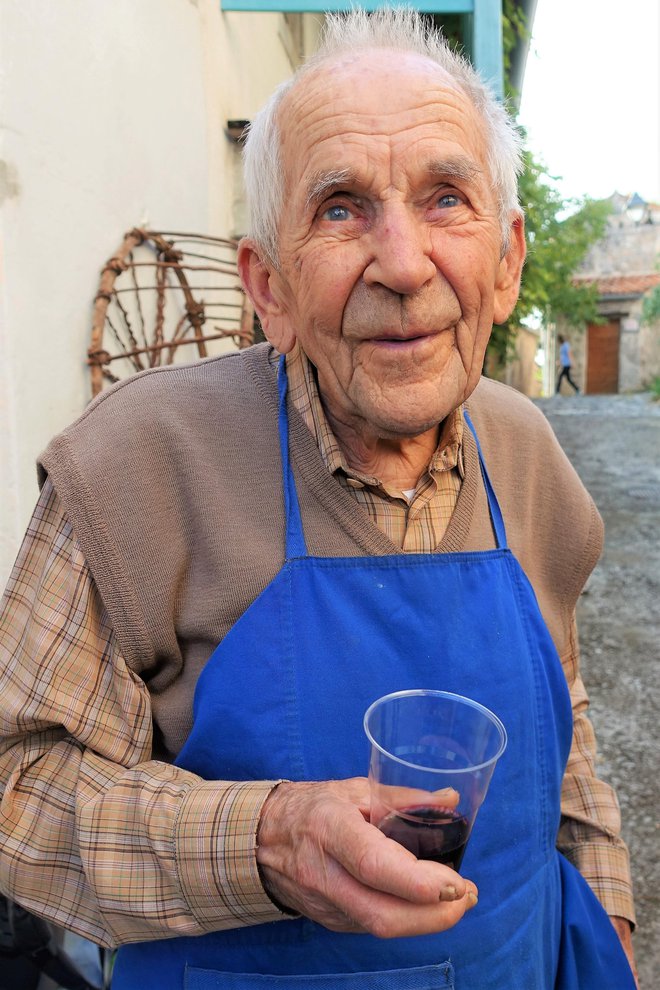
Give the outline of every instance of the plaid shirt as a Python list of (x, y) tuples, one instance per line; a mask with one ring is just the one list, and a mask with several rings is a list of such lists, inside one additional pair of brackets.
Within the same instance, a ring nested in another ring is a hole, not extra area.
[[(150, 701), (146, 686), (126, 666), (91, 574), (51, 484), (46, 481), (5, 594), (0, 621), (0, 777), (5, 783), (2, 807), (4, 844), (0, 881), (26, 905), (101, 944), (184, 935), (269, 921), (281, 916), (261, 887), (254, 852), (259, 814), (273, 782), (206, 782), (183, 770), (151, 759), (152, 729)], [(462, 414), (458, 410), (444, 425), (437, 451), (412, 498), (386, 488), (376, 479), (356, 474), (345, 462), (325, 418), (311, 367), (299, 352), (288, 361), (291, 398), (315, 437), (327, 467), (370, 514), (372, 520), (406, 551), (430, 550), (439, 543), (461, 487)], [(619, 836), (619, 812), (612, 791), (594, 776), (594, 735), (585, 713), (587, 698), (578, 673), (578, 650), (575, 636), (563, 663), (572, 696), (575, 716), (574, 742), (564, 783), (559, 845), (590, 882), (609, 913), (634, 920), (627, 852)], [(20, 867), (37, 856), (42, 866), (37, 884)]]

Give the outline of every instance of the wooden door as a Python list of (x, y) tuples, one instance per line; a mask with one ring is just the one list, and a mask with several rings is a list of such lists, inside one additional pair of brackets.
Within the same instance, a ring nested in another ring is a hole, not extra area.
[(599, 325), (590, 324), (588, 328), (587, 349), (586, 392), (590, 394), (609, 394), (618, 392), (619, 376), (619, 348), (620, 326), (619, 321)]

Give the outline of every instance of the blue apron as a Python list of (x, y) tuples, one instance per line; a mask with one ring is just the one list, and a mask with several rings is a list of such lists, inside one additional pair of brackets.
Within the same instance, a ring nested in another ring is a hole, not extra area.
[(362, 726), (363, 712), (374, 699), (393, 691), (424, 687), (468, 695), (496, 712), (507, 727), (509, 746), (500, 760), (465, 854), (462, 870), (479, 888), (479, 903), (451, 930), (432, 936), (381, 941), (369, 935), (333, 933), (307, 919), (299, 918), (214, 933), (125, 946), (118, 954), (112, 990), (153, 987), (163, 990), (189, 990), (312, 987), (318, 990), (452, 990), (633, 990), (635, 983), (613, 927), (583, 879), (555, 850), (562, 778), (572, 739), (572, 713), (566, 680), (531, 587), (507, 546), (504, 521), (478, 449), (497, 547), (491, 551), (442, 554), (397, 554), (377, 557), (321, 558), (307, 555), (294, 478), (289, 461), (285, 362), (279, 373), (280, 406), (279, 423), (287, 527), (285, 564), (225, 637), (200, 675), (195, 696), (193, 729), (176, 763), (208, 779), (237, 780), (265, 779), (324, 780), (365, 775), (370, 754)]

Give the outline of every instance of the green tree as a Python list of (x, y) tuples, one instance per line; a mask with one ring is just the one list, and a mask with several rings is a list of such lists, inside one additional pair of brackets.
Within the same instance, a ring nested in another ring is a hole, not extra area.
[[(609, 205), (585, 197), (579, 200), (564, 199), (558, 190), (556, 177), (549, 175), (547, 168), (528, 150), (524, 151), (524, 170), (519, 182), (520, 202), (525, 212), (527, 255), (518, 302), (508, 322), (494, 328), (488, 351), (488, 368), (493, 373), (504, 366), (513, 353), (516, 336), (521, 325), (531, 320), (555, 321), (561, 316), (574, 328), (598, 321), (596, 287), (574, 284), (573, 278), (589, 249), (605, 232)], [(511, 84), (512, 55), (517, 45), (531, 39), (524, 10), (518, 0), (502, 0), (502, 31), (505, 93), (509, 107), (518, 107), (519, 95)], [(457, 15), (438, 14), (432, 17), (453, 46), (460, 49), (463, 45), (464, 18)]]
[[(586, 322), (598, 322), (596, 287), (574, 284), (573, 278), (591, 246), (605, 233), (609, 204), (586, 198), (573, 200), (562, 197), (557, 187), (557, 178), (550, 176), (546, 168), (528, 149), (524, 151), (524, 170), (519, 183), (520, 201), (526, 216), (527, 258), (524, 269), (519, 300), (509, 320), (493, 329), (488, 352), (488, 369), (493, 373), (504, 366), (512, 353), (519, 327), (530, 319), (555, 321), (561, 316), (572, 326), (581, 328)], [(515, 108), (520, 98), (511, 83), (512, 56), (517, 45), (529, 41), (530, 35), (524, 10), (518, 0), (503, 0), (502, 15), (504, 86), (508, 106)], [(437, 14), (428, 16), (443, 32), (451, 45), (461, 51), (464, 47), (465, 18), (460, 15)]]
[[(650, 324), (660, 320), (660, 284), (655, 286), (647, 296), (643, 299), (642, 320), (645, 324)], [(656, 264), (656, 269), (660, 271), (660, 255)]]
[(525, 213), (527, 252), (519, 299), (511, 316), (505, 324), (495, 327), (490, 345), (491, 356), (497, 364), (504, 364), (510, 353), (519, 327), (531, 319), (555, 322), (560, 316), (571, 326), (579, 328), (590, 322), (598, 322), (597, 300), (598, 296), (595, 286), (574, 283), (573, 279), (590, 247), (604, 235), (610, 208), (608, 201), (596, 201), (587, 197), (578, 200), (563, 198), (557, 188), (556, 181), (527, 149), (524, 153), (524, 170), (519, 183), (520, 201)]
[[(527, 148), (524, 152), (524, 169), (519, 181), (520, 202), (525, 214), (527, 256), (523, 272), (520, 296), (512, 315), (506, 323), (495, 327), (489, 345), (489, 363), (491, 368), (502, 367), (511, 355), (519, 327), (530, 320), (556, 321), (561, 315), (572, 327), (582, 327), (586, 322), (598, 322), (596, 287), (574, 284), (573, 279), (590, 247), (604, 235), (610, 204), (585, 197), (579, 200), (562, 198), (556, 184), (559, 179), (550, 175), (545, 165)], [(520, 41), (529, 41), (530, 34), (524, 12), (517, 0), (503, 0), (502, 13), (505, 92), (510, 106), (518, 106), (519, 95), (512, 86), (510, 76), (512, 51)]]

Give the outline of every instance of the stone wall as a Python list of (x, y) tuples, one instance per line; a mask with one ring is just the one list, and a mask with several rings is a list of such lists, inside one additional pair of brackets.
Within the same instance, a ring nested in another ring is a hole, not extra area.
[[(644, 298), (660, 283), (660, 208), (655, 204), (645, 204), (635, 217), (628, 209), (630, 198), (614, 194), (611, 198), (612, 212), (605, 237), (590, 249), (577, 279), (597, 284), (600, 295), (598, 310), (603, 320), (620, 322), (619, 369), (619, 392), (637, 391), (649, 387), (653, 380), (660, 375), (660, 322), (645, 323), (642, 316)], [(576, 381), (583, 387), (585, 382), (587, 333), (568, 330), (564, 333), (572, 339), (576, 368)]]
[(592, 247), (581, 269), (581, 274), (599, 276), (626, 274), (641, 274), (655, 271), (660, 254), (660, 222), (635, 224), (626, 217), (618, 215), (610, 218), (606, 235), (602, 240)]

